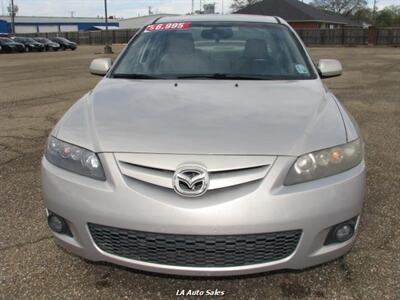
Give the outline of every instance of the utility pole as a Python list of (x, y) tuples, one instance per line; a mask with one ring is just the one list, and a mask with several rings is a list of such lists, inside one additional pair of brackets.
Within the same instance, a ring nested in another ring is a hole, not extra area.
[(194, 13), (194, 0), (192, 0), (191, 14), (193, 15)]
[(0, 0), (1, 2), (2, 15), (5, 15), (5, 11), (4, 4), (3, 0)]
[(11, 33), (14, 34), (15, 34), (15, 17), (14, 4), (14, 0), (11, 0)]
[(106, 33), (106, 40), (104, 49), (104, 53), (108, 54), (112, 53), (112, 48), (110, 44), (109, 43), (109, 38), (108, 21), (107, 3), (107, 0), (104, 0), (105, 11), (105, 15)]
[(374, 18), (376, 14), (376, 9), (377, 7), (376, 6), (377, 0), (374, 0), (373, 9), (373, 14)]

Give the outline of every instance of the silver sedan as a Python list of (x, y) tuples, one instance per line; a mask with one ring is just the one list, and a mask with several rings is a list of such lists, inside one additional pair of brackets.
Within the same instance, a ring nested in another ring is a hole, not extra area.
[(165, 273), (206, 276), (244, 274), (281, 269), (301, 269), (337, 258), (348, 252), (353, 245), (358, 228), (365, 188), (365, 164), (363, 156), (363, 142), (355, 121), (320, 79), (342, 74), (342, 65), (336, 60), (323, 59), (314, 64), (298, 36), (283, 19), (272, 17), (235, 15), (164, 17), (146, 26), (135, 35), (114, 63), (109, 59), (95, 59), (90, 66), (91, 73), (104, 76), (97, 86), (74, 104), (53, 129), (42, 162), (42, 184), (49, 225), (58, 243), (72, 252), (93, 261), (104, 261), (144, 270)]

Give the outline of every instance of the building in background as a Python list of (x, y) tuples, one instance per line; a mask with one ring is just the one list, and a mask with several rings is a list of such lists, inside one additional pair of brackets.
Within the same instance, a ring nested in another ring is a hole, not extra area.
[(135, 29), (140, 28), (149, 23), (161, 17), (176, 16), (178, 16), (175, 14), (153, 14), (149, 15), (130, 18), (122, 19), (119, 20), (119, 25), (120, 29)]
[(209, 4), (204, 4), (203, 7), (203, 13), (206, 14), (215, 14), (216, 12), (216, 4), (214, 3), (207, 3)]
[[(39, 17), (17, 16), (15, 18), (15, 33), (20, 34), (27, 33), (50, 32), (65, 32), (85, 30), (92, 28), (104, 28), (106, 24), (104, 18), (92, 18), (70, 17)], [(0, 16), (0, 33), (11, 33), (11, 16)], [(114, 28), (119, 27), (119, 21), (115, 19), (109, 18), (109, 26)]]
[(363, 25), (355, 21), (349, 19), (339, 14), (332, 12), (319, 9), (297, 0), (264, 0), (239, 10), (234, 13), (277, 16), (286, 20), (292, 27), (297, 29), (306, 28), (332, 28), (355, 27), (363, 27)]

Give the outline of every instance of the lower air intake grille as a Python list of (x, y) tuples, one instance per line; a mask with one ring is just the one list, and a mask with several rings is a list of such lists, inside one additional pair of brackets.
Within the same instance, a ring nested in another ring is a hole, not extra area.
[(186, 235), (164, 234), (137, 231), (92, 224), (88, 224), (90, 232), (94, 241), (99, 248), (108, 253), (130, 259), (158, 264), (193, 267), (225, 267), (249, 265), (269, 262), (285, 258), (293, 253), (299, 241), (301, 234), (301, 230), (260, 234), (234, 235)]

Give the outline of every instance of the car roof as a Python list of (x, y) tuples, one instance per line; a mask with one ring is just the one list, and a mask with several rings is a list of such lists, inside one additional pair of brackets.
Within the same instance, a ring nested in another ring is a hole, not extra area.
[(250, 22), (271, 23), (275, 24), (280, 23), (287, 24), (284, 20), (278, 17), (272, 16), (251, 15), (241, 14), (222, 15), (214, 14), (208, 15), (192, 15), (172, 16), (168, 16), (157, 19), (155, 23), (167, 23), (199, 21), (222, 22)]

